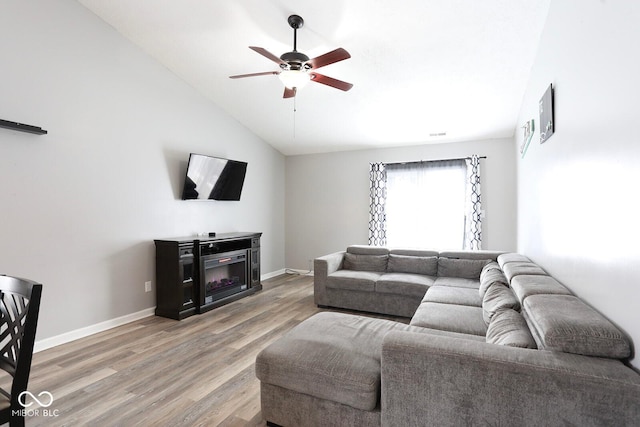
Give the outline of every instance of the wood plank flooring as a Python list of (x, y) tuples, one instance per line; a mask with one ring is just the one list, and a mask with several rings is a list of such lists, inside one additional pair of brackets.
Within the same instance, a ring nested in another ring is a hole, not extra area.
[(47, 408), (29, 407), (40, 412), (26, 418), (27, 426), (265, 426), (260, 413), (259, 382), (254, 375), (254, 361), (258, 352), (303, 320), (320, 311), (313, 303), (313, 276), (284, 275), (263, 282), (264, 289), (256, 294), (203, 314), (179, 321), (153, 316), (35, 354), (28, 388), (34, 395), (47, 390), (53, 397), (53, 404)]

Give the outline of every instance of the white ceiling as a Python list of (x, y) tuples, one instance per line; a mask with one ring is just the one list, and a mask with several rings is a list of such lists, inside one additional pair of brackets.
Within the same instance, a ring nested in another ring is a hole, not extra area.
[[(304, 0), (78, 0), (84, 5), (283, 154), (290, 155), (378, 147), (512, 137), (517, 126), (516, 120), (551, 0), (325, 0), (321, 2)], [(248, 48), (252, 46), (262, 47), (278, 56), (293, 49), (293, 31), (286, 21), (290, 14), (300, 14), (306, 23), (298, 32), (298, 50), (312, 58), (339, 47), (346, 48), (352, 58), (321, 68), (320, 73), (355, 84), (348, 93), (312, 82), (299, 91), (295, 99), (283, 99), (283, 85), (275, 75), (231, 80), (229, 75), (278, 70), (278, 65)], [(447, 136), (431, 136), (445, 132)]]

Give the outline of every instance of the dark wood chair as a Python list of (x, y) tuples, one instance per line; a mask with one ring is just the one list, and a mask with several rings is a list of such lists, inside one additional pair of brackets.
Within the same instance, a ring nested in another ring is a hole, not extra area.
[(20, 394), (26, 391), (30, 372), (42, 289), (42, 285), (30, 280), (0, 275), (0, 368), (8, 373), (12, 377), (10, 393), (0, 387), (0, 425), (9, 422), (11, 427), (18, 426), (24, 426), (24, 408), (20, 403)]

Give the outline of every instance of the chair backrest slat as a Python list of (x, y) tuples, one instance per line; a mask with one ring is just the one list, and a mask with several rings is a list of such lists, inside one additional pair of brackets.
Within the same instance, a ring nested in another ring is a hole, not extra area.
[(30, 280), (0, 275), (0, 368), (13, 376), (10, 395), (11, 407), (0, 411), (0, 423), (8, 421), (16, 409), (22, 409), (19, 405), (18, 398), (19, 394), (26, 391), (30, 372), (42, 290), (42, 285)]

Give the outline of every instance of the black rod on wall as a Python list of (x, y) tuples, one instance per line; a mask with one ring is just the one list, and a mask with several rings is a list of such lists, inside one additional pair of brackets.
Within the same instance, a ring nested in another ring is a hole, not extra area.
[(0, 119), (0, 127), (29, 133), (41, 135), (43, 134), (47, 134), (48, 132), (40, 127), (29, 125), (11, 121), (4, 120)]
[[(471, 159), (471, 157), (465, 157), (463, 158), (454, 158), (446, 159), (424, 160), (417, 161), (395, 162), (388, 163), (384, 162), (381, 162), (387, 165), (397, 165), (413, 163), (419, 163), (438, 162), (451, 161), (460, 160), (464, 160)], [(486, 156), (478, 156), (479, 159), (485, 159), (488, 157)]]

